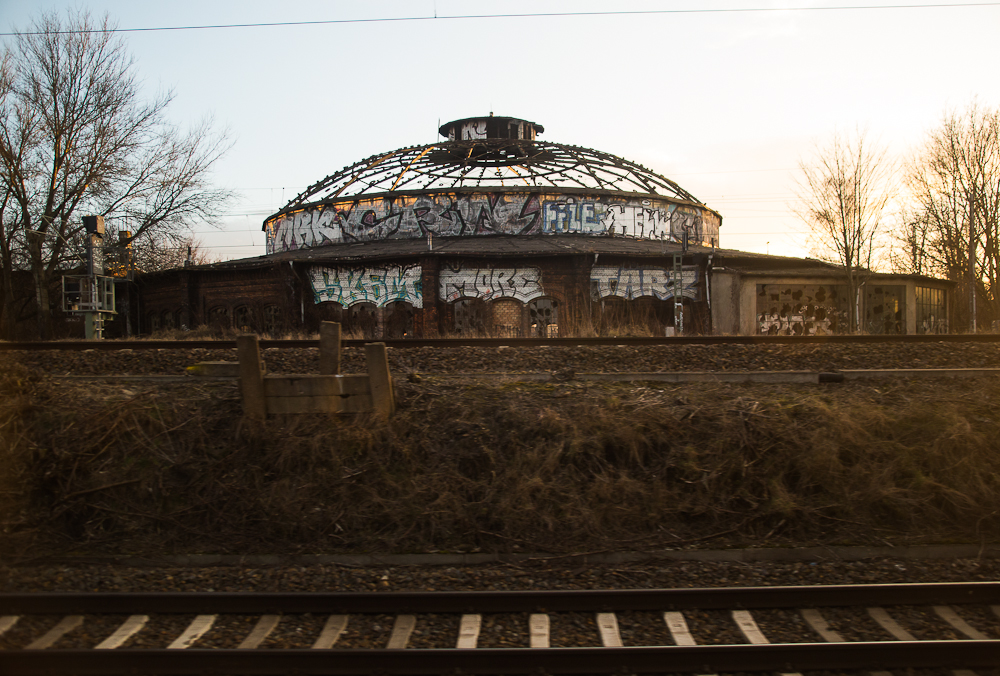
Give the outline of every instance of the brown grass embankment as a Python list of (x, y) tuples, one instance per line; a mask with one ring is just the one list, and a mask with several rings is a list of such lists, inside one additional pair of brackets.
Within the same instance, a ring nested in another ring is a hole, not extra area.
[(52, 554), (173, 553), (508, 551), (517, 549), (550, 552), (712, 545), (857, 542), (996, 541), (1000, 524), (1000, 417), (993, 403), (1000, 397), (1000, 382), (994, 379), (815, 386), (619, 384), (530, 384), (481, 380), (448, 385), (432, 378), (400, 385), (400, 410), (388, 423), (361, 417), (303, 417), (252, 425), (241, 420), (237, 391), (232, 384), (102, 384), (56, 381), (14, 365), (0, 371), (0, 553), (11, 560)]

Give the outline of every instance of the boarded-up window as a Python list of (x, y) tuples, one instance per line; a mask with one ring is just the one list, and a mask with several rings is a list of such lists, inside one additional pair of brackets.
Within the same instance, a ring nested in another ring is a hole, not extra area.
[(491, 304), (492, 317), (490, 333), (496, 337), (511, 338), (521, 336), (522, 325), (523, 305), (520, 301), (513, 299), (496, 299)]

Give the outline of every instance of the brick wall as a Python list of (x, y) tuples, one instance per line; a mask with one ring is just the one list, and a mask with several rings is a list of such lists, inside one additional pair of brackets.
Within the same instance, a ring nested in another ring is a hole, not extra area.
[(523, 318), (524, 306), (520, 301), (513, 299), (499, 299), (491, 302), (492, 318), (491, 334), (501, 337), (519, 337), (523, 335)]
[(266, 329), (280, 330), (276, 323), (288, 328), (301, 326), (301, 315), (297, 300), (301, 289), (296, 288), (287, 268), (276, 265), (268, 268), (237, 270), (216, 270), (200, 268), (180, 269), (141, 277), (139, 281), (140, 304), (138, 309), (141, 333), (149, 333), (155, 324), (163, 327), (165, 317), (170, 317), (176, 327), (182, 325), (192, 328), (202, 325), (225, 322), (231, 328), (239, 317), (241, 324), (261, 333)]
[[(592, 301), (590, 272), (597, 259), (591, 254), (570, 254), (557, 256), (505, 257), (470, 256), (451, 258), (427, 254), (420, 259), (423, 309), (412, 310), (413, 335), (426, 338), (456, 333), (455, 301), (459, 298), (476, 299), (484, 303), (483, 330), (501, 336), (529, 335), (528, 304), (541, 298), (553, 302), (558, 310), (557, 332), (561, 335), (588, 335), (599, 323), (600, 302)], [(150, 332), (150, 317), (158, 317), (162, 326), (164, 313), (170, 313), (175, 325), (184, 324), (190, 328), (213, 322), (232, 326), (237, 322), (259, 332), (278, 318), (284, 328), (310, 332), (318, 331), (320, 321), (346, 320), (348, 310), (333, 303), (314, 303), (314, 293), (304, 263), (295, 268), (276, 262), (266, 267), (236, 269), (188, 268), (143, 276), (140, 280), (140, 324), (142, 333)], [(666, 260), (609, 256), (600, 258), (600, 265), (667, 266)], [(638, 299), (634, 304), (643, 306), (643, 314), (658, 317), (660, 325), (669, 321), (663, 308), (647, 308), (651, 299)], [(383, 308), (377, 307), (378, 337), (383, 333)], [(395, 264), (392, 260), (380, 260), (372, 266)], [(364, 261), (350, 261), (352, 267), (364, 268)]]

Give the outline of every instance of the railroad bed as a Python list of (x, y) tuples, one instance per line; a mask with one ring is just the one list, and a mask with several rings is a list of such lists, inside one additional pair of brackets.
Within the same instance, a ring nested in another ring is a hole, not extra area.
[[(394, 374), (505, 373), (544, 373), (567, 369), (582, 373), (674, 372), (679, 371), (797, 371), (826, 372), (850, 369), (1000, 368), (1000, 335), (968, 336), (906, 336), (892, 339), (882, 336), (849, 336), (823, 341), (769, 337), (741, 337), (748, 340), (736, 343), (739, 337), (717, 337), (670, 339), (556, 339), (548, 341), (500, 340), (430, 341), (388, 341), (390, 368)], [(186, 367), (200, 361), (236, 360), (233, 341), (170, 341), (90, 342), (36, 344), (0, 343), (0, 364), (19, 364), (41, 373), (60, 375), (105, 375), (184, 374)], [(316, 341), (260, 341), (264, 359), (271, 373), (317, 373), (320, 362)], [(342, 364), (345, 374), (364, 371), (363, 350), (359, 348), (361, 341), (344, 341)]]
[(218, 673), (265, 674), (356, 674), (697, 673), (834, 669), (886, 674), (888, 669), (933, 668), (959, 676), (991, 673), (1000, 663), (1000, 582), (961, 582), (957, 583), (671, 589), (362, 593), (0, 593), (0, 672), (7, 674), (173, 674)]

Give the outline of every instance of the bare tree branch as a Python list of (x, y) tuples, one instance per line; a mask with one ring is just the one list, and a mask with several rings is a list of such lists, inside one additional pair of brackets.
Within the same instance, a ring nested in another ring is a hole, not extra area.
[(168, 92), (148, 100), (142, 94), (133, 59), (107, 17), (96, 23), (85, 10), (66, 14), (43, 13), (0, 54), (0, 196), (7, 195), (10, 203), (5, 209), (4, 233), (11, 245), (0, 250), (4, 265), (15, 266), (14, 248), (21, 250), (34, 279), (40, 338), (51, 336), (50, 288), (61, 272), (77, 263), (81, 249), (83, 214), (100, 214), (112, 219), (124, 219), (135, 238), (177, 237), (196, 223), (213, 223), (231, 198), (231, 193), (210, 187), (209, 169), (230, 146), (224, 133), (214, 132), (209, 121), (184, 132), (166, 121), (165, 112), (173, 96)]
[(812, 229), (814, 249), (819, 257), (842, 266), (849, 290), (850, 332), (858, 331), (858, 290), (879, 262), (882, 237), (886, 230), (884, 216), (892, 196), (891, 186), (896, 166), (889, 160), (885, 149), (869, 141), (865, 131), (859, 130), (851, 135), (835, 132), (827, 145), (818, 147), (811, 160), (799, 162), (802, 176), (797, 193), (803, 206), (795, 211)]
[[(979, 324), (1000, 320), (1000, 180), (1000, 110), (986, 110), (974, 101), (964, 111), (947, 113), (938, 128), (933, 131), (909, 168), (908, 182), (916, 216), (927, 230), (924, 252), (930, 271), (957, 282), (961, 298), (970, 298), (974, 286), (978, 306), (982, 309)], [(969, 322), (969, 303), (959, 301), (956, 305), (958, 323), (963, 325)]]

